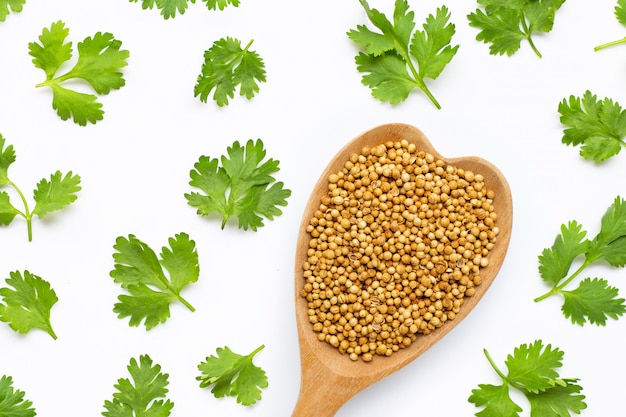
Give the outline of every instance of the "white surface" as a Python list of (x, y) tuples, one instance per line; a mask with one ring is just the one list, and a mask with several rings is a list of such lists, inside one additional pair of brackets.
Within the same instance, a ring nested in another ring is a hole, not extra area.
[[(613, 378), (626, 372), (623, 348), (626, 319), (608, 322), (607, 327), (574, 326), (561, 315), (559, 298), (536, 303), (532, 299), (547, 290), (537, 273), (537, 255), (552, 243), (562, 223), (576, 218), (593, 237), (599, 229), (600, 217), (618, 194), (624, 195), (624, 153), (599, 166), (581, 159), (576, 148), (563, 146), (557, 104), (568, 95), (582, 95), (586, 89), (626, 104), (626, 45), (594, 53), (594, 46), (626, 35), (612, 13), (616, 1), (569, 1), (558, 11), (553, 32), (535, 39), (544, 59), (537, 58), (526, 43), (514, 57), (490, 56), (486, 45), (475, 40), (477, 30), (468, 26), (466, 15), (477, 8), (475, 1), (409, 1), (419, 24), (441, 4), (447, 4), (457, 29), (453, 42), (461, 48), (439, 79), (428, 83), (443, 108), (439, 111), (417, 91), (405, 102), (395, 107), (376, 101), (361, 81), (353, 60), (358, 49), (344, 33), (368, 20), (357, 0), (310, 2), (298, 0), (242, 0), (240, 7), (209, 12), (200, 0), (170, 21), (127, 0), (28, 0), (21, 13), (12, 13), (0, 27), (0, 132), (15, 148), (17, 159), (8, 172), (30, 198), (36, 182), (57, 170), (78, 172), (83, 181), (77, 202), (45, 221), (35, 220), (33, 242), (27, 242), (23, 218), (0, 230), (0, 274), (2, 284), (11, 271), (27, 270), (50, 281), (60, 300), (51, 312), (58, 341), (37, 330), (22, 337), (0, 322), (0, 374), (12, 375), (15, 387), (25, 391), (40, 416), (99, 416), (118, 378), (127, 376), (128, 359), (146, 353), (170, 375), (169, 398), (176, 404), (171, 416), (289, 416), (297, 398), (300, 374), (293, 301), (294, 248), (300, 217), (309, 192), (327, 161), (343, 144), (365, 130), (388, 122), (405, 122), (422, 129), (443, 156), (479, 155), (497, 165), (507, 176), (514, 196), (514, 229), (508, 255), (497, 279), (474, 312), (431, 350), (400, 371), (355, 397), (337, 413), (338, 417), (365, 415), (422, 416), (469, 416), (480, 410), (466, 400), (477, 384), (498, 382), (481, 350), (487, 348), (499, 365), (517, 345), (541, 339), (565, 351), (563, 376), (580, 378), (588, 407), (581, 415), (612, 415), (621, 405), (624, 387)], [(281, 161), (277, 178), (293, 191), (283, 215), (255, 233), (239, 231), (233, 223), (221, 231), (218, 222), (199, 217), (185, 202), (190, 170), (201, 155), (220, 156), (234, 140), (263, 139), (269, 155)], [(124, 88), (101, 98), (105, 112), (104, 121), (85, 127), (61, 121), (52, 109), (50, 92), (33, 87), (43, 79), (43, 72), (32, 65), (27, 46), (57, 19), (65, 21), (74, 44), (99, 31), (111, 32), (131, 52)], [(186, 232), (196, 243), (200, 258), (201, 278), (183, 293), (198, 310), (193, 314), (180, 305), (173, 305), (169, 321), (148, 332), (130, 326), (111, 311), (121, 288), (110, 279), (114, 239), (132, 233), (157, 250), (175, 233)], [(267, 81), (252, 102), (238, 97), (223, 109), (193, 97), (193, 89), (206, 49), (224, 35), (254, 41), (253, 47), (266, 62)], [(270, 384), (259, 403), (246, 409), (231, 398), (217, 399), (196, 384), (197, 364), (222, 345), (245, 354), (263, 343), (266, 347), (255, 360), (267, 372)], [(588, 276), (602, 276), (626, 292), (622, 271), (598, 266)], [(393, 2), (378, 0), (370, 4), (388, 14)]]

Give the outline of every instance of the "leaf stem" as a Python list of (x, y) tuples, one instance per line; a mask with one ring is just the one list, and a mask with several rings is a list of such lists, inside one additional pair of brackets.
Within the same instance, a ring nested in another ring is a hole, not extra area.
[(18, 210), (20, 215), (25, 218), (27, 223), (28, 241), (32, 241), (32, 213), (31, 213), (26, 199), (20, 188), (9, 179), (8, 183), (18, 194), (24, 206), (25, 211), (23, 212)]
[(176, 294), (176, 298), (191, 311), (195, 313), (195, 309), (188, 301), (178, 294)]
[(522, 28), (526, 38), (530, 45), (532, 49), (536, 54), (539, 58), (542, 58), (542, 54), (539, 51), (534, 43), (534, 42), (531, 35), (531, 31), (530, 31), (526, 20), (526, 16), (524, 15), (522, 10), (522, 13), (523, 17), (521, 20)]
[(551, 290), (544, 294), (534, 299), (535, 302), (539, 302), (561, 291), (565, 287), (574, 279), (586, 268), (592, 263), (587, 259), (576, 271), (560, 284), (554, 286)]
[(483, 351), (487, 359), (494, 370), (501, 378), (502, 380), (506, 380), (506, 377), (500, 370), (496, 365), (492, 358), (487, 350), (488, 349), (483, 349)]
[(626, 37), (624, 37), (624, 38), (609, 42), (594, 47), (594, 51), (598, 51), (609, 47), (621, 44), (626, 43)]
[(436, 107), (438, 109), (442, 109), (439, 103), (430, 91), (424, 82), (422, 77), (420, 76), (413, 63), (411, 59), (409, 54), (406, 52), (402, 54), (409, 67), (417, 86), (421, 89)]

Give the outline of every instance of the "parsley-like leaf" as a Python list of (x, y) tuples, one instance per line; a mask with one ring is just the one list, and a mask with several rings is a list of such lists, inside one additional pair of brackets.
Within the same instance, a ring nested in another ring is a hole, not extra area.
[[(621, 25), (626, 26), (626, 0), (618, 0), (614, 10), (614, 13), (617, 20)], [(626, 37), (620, 39), (602, 44), (595, 47), (594, 50), (597, 51), (613, 46), (626, 43)]]
[[(114, 248), (117, 252), (112, 255), (116, 265), (109, 275), (130, 294), (118, 296), (119, 302), (115, 304), (113, 311), (121, 318), (130, 317), (129, 326), (138, 326), (143, 320), (147, 331), (170, 318), (170, 304), (174, 301), (179, 301), (191, 311), (195, 311), (194, 307), (179, 294), (188, 285), (197, 281), (199, 274), (198, 255), (195, 247), (195, 243), (186, 233), (181, 233), (168, 240), (169, 247), (163, 247), (159, 259), (153, 250), (147, 245), (132, 235), (117, 238)], [(164, 269), (168, 272), (169, 278), (165, 275)]]
[(40, 43), (34, 42), (29, 43), (29, 52), (33, 59), (33, 64), (44, 71), (47, 79), (36, 86), (52, 88), (53, 96), (52, 105), (61, 119), (66, 120), (71, 117), (75, 123), (84, 126), (89, 122), (94, 124), (103, 118), (102, 104), (97, 101), (97, 96), (68, 89), (63, 84), (68, 80), (79, 79), (88, 83), (95, 92), (100, 95), (107, 95), (111, 89), (119, 89), (126, 84), (121, 69), (126, 66), (129, 52), (121, 49), (122, 42), (115, 39), (111, 33), (97, 33), (92, 37), (87, 37), (77, 45), (78, 57), (76, 62), (70, 70), (61, 75), (57, 75), (58, 69), (72, 58), (72, 42), (65, 42), (69, 34), (69, 30), (62, 21), (53, 22), (50, 28), (44, 28), (39, 38)]
[(585, 396), (581, 394), (582, 387), (576, 384), (577, 379), (559, 377), (558, 369), (562, 366), (563, 351), (553, 347), (549, 344), (545, 346), (541, 340), (537, 340), (531, 344), (523, 344), (514, 349), (513, 355), (508, 355), (506, 362), (507, 374), (503, 373), (497, 366), (485, 348), (484, 353), (492, 367), (502, 380), (501, 385), (481, 384), (472, 391), (468, 401), (483, 409), (474, 415), (481, 417), (518, 417), (523, 410), (510, 396), (511, 389), (518, 391), (529, 400), (531, 416), (552, 417), (570, 417), (572, 413), (579, 414), (581, 410), (586, 408)]
[(556, 11), (561, 7), (565, 0), (478, 0), (478, 4), (484, 7), (467, 15), (470, 26), (480, 29), (475, 39), (489, 44), (490, 55), (512, 55), (519, 50), (522, 41), (526, 39), (537, 56), (541, 57), (541, 54), (536, 47), (532, 35), (536, 32), (549, 33), (553, 28)]
[(249, 49), (252, 44), (252, 40), (242, 49), (240, 40), (229, 37), (225, 37), (215, 42), (204, 54), (204, 61), (194, 89), (194, 96), (199, 97), (202, 102), (206, 102), (209, 96), (213, 90), (212, 98), (220, 107), (228, 105), (229, 98), (233, 98), (237, 86), (239, 86), (239, 94), (249, 99), (253, 98), (259, 91), (258, 83), (266, 81), (265, 65), (259, 54)]
[(104, 407), (107, 411), (101, 412), (104, 417), (131, 417), (135, 416), (164, 417), (169, 416), (174, 406), (173, 402), (166, 398), (169, 375), (161, 372), (161, 366), (153, 363), (152, 359), (147, 355), (141, 355), (138, 363), (135, 358), (131, 358), (130, 363), (127, 368), (132, 379), (120, 378), (114, 386), (117, 390), (113, 395), (113, 399), (104, 401)]
[(17, 13), (22, 11), (23, 6), (26, 2), (26, 0), (0, 0), (0, 22), (4, 22), (11, 11)]
[(213, 387), (211, 391), (217, 399), (226, 396), (236, 397), (237, 402), (246, 406), (254, 404), (261, 399), (261, 390), (268, 386), (267, 376), (263, 369), (253, 364), (253, 359), (256, 354), (263, 349), (265, 345), (262, 345), (248, 355), (240, 355), (235, 353), (228, 347), (216, 349), (217, 356), (206, 357), (206, 361), (199, 364), (198, 368), (201, 373), (197, 378), (200, 382), (200, 388)]
[(36, 411), (32, 406), (32, 402), (24, 398), (26, 394), (22, 391), (14, 388), (12, 377), (4, 375), (0, 379), (0, 416), (17, 417), (32, 417), (36, 416)]
[(588, 321), (590, 323), (605, 326), (607, 318), (617, 319), (626, 312), (625, 300), (622, 298), (618, 298), (618, 292), (617, 288), (611, 287), (605, 279), (593, 278), (585, 278), (575, 290), (569, 291), (563, 290), (564, 302), (562, 310), (566, 318), (570, 318), (573, 323), (581, 325)]
[(272, 159), (265, 160), (266, 152), (262, 141), (259, 139), (255, 141), (250, 140), (242, 147), (237, 140), (227, 150), (227, 155), (223, 155), (220, 159), (202, 156), (190, 172), (190, 185), (202, 190), (204, 194), (196, 192), (184, 194), (189, 205), (197, 208), (197, 214), (205, 216), (217, 213), (222, 217), (221, 227), (224, 228), (228, 219), (232, 216), (238, 217), (238, 227), (246, 230), (251, 229), (255, 231), (260, 227), (264, 226), (263, 217), (272, 220), (283, 213), (277, 206), (287, 206), (286, 199), (291, 195), (291, 191), (284, 188), (283, 182), (276, 182), (272, 174), (279, 171), (279, 161)]
[(72, 173), (71, 171), (64, 175), (59, 170), (51, 175), (49, 180), (44, 178), (38, 183), (34, 193), (35, 206), (31, 211), (24, 195), (19, 187), (9, 178), (8, 171), (10, 166), (16, 159), (12, 144), (5, 147), (6, 141), (0, 133), (0, 188), (4, 186), (12, 188), (18, 195), (24, 207), (23, 211), (16, 208), (11, 202), (9, 194), (5, 191), (0, 191), (0, 225), (9, 225), (18, 214), (27, 221), (28, 240), (32, 241), (32, 220), (35, 215), (41, 219), (49, 213), (63, 208), (75, 201), (77, 197), (76, 195), (81, 189), (79, 176)]
[[(576, 290), (566, 290), (567, 286), (589, 266), (600, 261), (606, 261), (610, 266), (622, 268), (626, 264), (626, 201), (618, 196), (602, 217), (600, 232), (591, 240), (585, 239), (586, 233), (576, 221), (561, 226), (561, 234), (556, 238), (553, 247), (544, 249), (539, 258), (539, 272), (543, 280), (552, 287), (548, 292), (534, 299), (539, 301), (560, 293), (565, 299), (561, 310), (566, 318), (570, 318), (572, 323), (582, 325), (587, 322), (602, 326), (606, 324), (607, 318), (617, 319), (626, 313), (626, 300), (619, 297), (617, 289), (608, 285), (607, 280), (596, 278), (587, 278), (581, 281)], [(578, 256), (584, 256), (584, 262), (570, 275), (570, 269), (573, 262)]]
[(7, 322), (12, 329), (20, 333), (26, 333), (35, 328), (43, 330), (49, 334), (53, 339), (57, 337), (51, 325), (50, 316), (51, 309), (58, 300), (55, 292), (47, 281), (27, 271), (23, 275), (18, 271), (10, 272), (10, 277), (5, 280), (10, 287), (0, 288), (0, 294), (5, 304), (0, 303), (0, 321)]
[(577, 146), (581, 144), (580, 155), (585, 159), (600, 162), (618, 154), (622, 147), (626, 145), (623, 139), (626, 135), (626, 111), (616, 102), (609, 98), (599, 99), (589, 91), (586, 91), (582, 97), (571, 96), (559, 103), (558, 109), (561, 123), (567, 127), (563, 133), (562, 142), (567, 145)]
[[(153, 9), (156, 5), (164, 19), (174, 18), (177, 13), (184, 14), (188, 7), (189, 3), (195, 4), (196, 0), (141, 0), (142, 5), (142, 9)], [(206, 3), (206, 7), (210, 10), (217, 10), (215, 9), (223, 10), (229, 5), (236, 7), (238, 7), (240, 2), (239, 0), (201, 0)], [(128, 0), (131, 2), (137, 2), (140, 0)]]
[(423, 25), (423, 30), (413, 31), (415, 27), (414, 12), (410, 11), (406, 0), (396, 0), (392, 22), (382, 13), (375, 9), (371, 9), (366, 0), (359, 0), (371, 22), (380, 32), (373, 31), (364, 25), (358, 25), (356, 29), (347, 32), (347, 36), (357, 44), (365, 47), (365, 52), (360, 52), (355, 58), (358, 71), (363, 74), (362, 83), (370, 88), (374, 97), (380, 100), (394, 104), (405, 101), (412, 90), (417, 87), (425, 93), (437, 108), (441, 107), (426, 85), (424, 79), (436, 79), (458, 51), (458, 46), (449, 45), (455, 32), (455, 24), (449, 23), (450, 13), (444, 5), (436, 11), (435, 15), (429, 15)]

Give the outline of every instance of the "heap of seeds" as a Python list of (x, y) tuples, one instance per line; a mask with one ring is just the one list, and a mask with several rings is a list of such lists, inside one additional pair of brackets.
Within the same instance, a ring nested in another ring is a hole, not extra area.
[(427, 334), (455, 318), (463, 303), (464, 297), (472, 296), (481, 281), (480, 268), (488, 265), (488, 253), (494, 246), (498, 232), (493, 204), (494, 192), (486, 189), (482, 175), (449, 165), (403, 140), (363, 149), (360, 154), (352, 154), (341, 171), (328, 176), (328, 189), (307, 228), (310, 238), (307, 260), (303, 265), (304, 283), (301, 294), (308, 302), (309, 320), (320, 341), (325, 341), (353, 360), (371, 361), (375, 355), (388, 356), (412, 343), (419, 334)]

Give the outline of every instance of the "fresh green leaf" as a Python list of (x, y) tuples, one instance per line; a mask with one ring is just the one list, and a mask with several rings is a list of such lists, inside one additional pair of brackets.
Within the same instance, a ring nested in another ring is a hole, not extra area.
[(13, 12), (17, 13), (22, 11), (23, 7), (27, 0), (0, 0), (0, 22), (4, 22), (9, 14)]
[(572, 323), (582, 325), (587, 322), (602, 326), (606, 324), (607, 318), (617, 319), (626, 312), (625, 300), (622, 298), (618, 298), (618, 292), (617, 288), (609, 286), (605, 279), (593, 278), (585, 278), (575, 290), (569, 291), (563, 290), (564, 302), (562, 310), (566, 318), (570, 318)]
[[(113, 311), (121, 318), (130, 317), (129, 326), (138, 326), (143, 320), (147, 331), (170, 318), (170, 304), (174, 301), (179, 301), (191, 311), (195, 311), (194, 307), (180, 295), (182, 290), (190, 284), (197, 281), (199, 274), (198, 256), (194, 241), (190, 240), (188, 235), (183, 232), (168, 240), (169, 247), (163, 247), (159, 259), (153, 250), (147, 245), (132, 235), (117, 238), (114, 248), (117, 252), (112, 255), (115, 262), (114, 270), (110, 271), (110, 276), (126, 290), (130, 295), (120, 295)], [(165, 275), (167, 270), (169, 278)]]
[(117, 391), (113, 395), (113, 399), (104, 401), (105, 412), (100, 413), (106, 417), (133, 417), (137, 416), (154, 417), (168, 417), (175, 404), (166, 398), (169, 375), (161, 372), (161, 366), (153, 363), (152, 359), (147, 355), (141, 355), (138, 363), (135, 358), (131, 358), (130, 363), (127, 368), (131, 378), (120, 378), (114, 386)]
[[(189, 3), (195, 4), (196, 0), (141, 0), (142, 5), (142, 9), (152, 9), (155, 7), (160, 10), (160, 12), (164, 19), (167, 19), (176, 17), (176, 13), (183, 15), (189, 6)], [(215, 9), (224, 10), (229, 4), (235, 7), (239, 7), (240, 0), (201, 0), (206, 3), (206, 5), (209, 10), (217, 10)], [(131, 2), (137, 2), (140, 0), (128, 0)]]
[(13, 382), (12, 377), (4, 375), (0, 378), (0, 416), (13, 417), (32, 417), (36, 416), (36, 411), (32, 406), (32, 402), (24, 398), (25, 394), (23, 391), (13, 388)]
[(80, 176), (74, 174), (70, 171), (64, 175), (59, 171), (51, 175), (50, 180), (43, 179), (37, 184), (37, 188), (34, 192), (34, 200), (36, 204), (33, 210), (32, 214), (41, 218), (50, 212), (61, 209), (74, 202), (77, 198), (77, 193), (81, 190), (80, 183)]
[(579, 256), (587, 252), (590, 243), (585, 239), (586, 233), (576, 221), (572, 221), (565, 225), (561, 225), (561, 234), (557, 236), (551, 248), (545, 248), (539, 258), (539, 271), (540, 275), (545, 281), (554, 285), (559, 283), (562, 279), (566, 277), (571, 267), (573, 261)]
[(455, 24), (449, 23), (450, 17), (449, 10), (444, 6), (437, 9), (435, 15), (428, 15), (422, 29), (414, 32), (415, 25), (414, 12), (410, 11), (407, 0), (395, 0), (393, 23), (381, 12), (370, 7), (366, 0), (359, 0), (371, 22), (379, 31), (374, 31), (362, 24), (346, 33), (349, 38), (366, 50), (355, 57), (358, 72), (362, 74), (362, 83), (370, 88), (373, 96), (379, 100), (395, 104), (405, 101), (412, 90), (417, 87), (426, 94), (436, 107), (441, 107), (425, 84), (425, 79), (436, 79), (456, 54), (458, 46), (450, 46), (455, 30)]
[(601, 228), (599, 233), (593, 240), (586, 257), (588, 263), (604, 260), (614, 267), (623, 267), (626, 263), (626, 253), (624, 250), (626, 243), (626, 201), (619, 196), (614, 199), (613, 203), (606, 211), (601, 220)]
[[(614, 10), (615, 16), (620, 24), (626, 26), (626, 0), (618, 0)], [(622, 44), (626, 43), (626, 37), (620, 39), (602, 44), (595, 47), (594, 50), (597, 51), (613, 46)]]
[(33, 58), (32, 63), (46, 73), (46, 80), (40, 83), (36, 87), (50, 87), (53, 94), (52, 106), (62, 120), (67, 120), (71, 117), (78, 125), (85, 126), (88, 122), (94, 124), (103, 118), (104, 113), (96, 95), (75, 91), (65, 87), (64, 83), (69, 80), (83, 80), (99, 95), (107, 95), (111, 89), (119, 89), (126, 84), (121, 69), (126, 66), (129, 52), (121, 49), (122, 42), (115, 39), (111, 33), (98, 32), (92, 37), (88, 37), (77, 44), (78, 58), (73, 67), (63, 74), (57, 75), (61, 65), (66, 63), (72, 58), (72, 42), (65, 42), (69, 34), (69, 30), (62, 21), (53, 22), (49, 29), (44, 28), (39, 38), (40, 43), (34, 42), (29, 43), (29, 53)]
[(8, 323), (12, 329), (20, 333), (26, 333), (35, 328), (46, 331), (54, 339), (58, 338), (51, 327), (50, 315), (51, 309), (58, 300), (55, 292), (47, 281), (27, 271), (23, 275), (18, 271), (10, 272), (10, 277), (5, 280), (10, 287), (0, 288), (0, 294), (4, 304), (0, 303), (0, 321)]
[[(589, 266), (603, 260), (613, 267), (620, 268), (626, 266), (626, 201), (618, 196), (602, 217), (600, 232), (591, 240), (585, 240), (586, 233), (576, 221), (561, 226), (561, 234), (556, 238), (552, 247), (544, 249), (539, 258), (539, 272), (543, 280), (552, 287), (549, 291), (534, 300), (539, 301), (560, 293), (565, 299), (561, 309), (565, 317), (571, 319), (572, 323), (582, 325), (587, 323), (605, 326), (607, 318), (617, 319), (626, 312), (625, 300), (619, 297), (617, 288), (609, 286), (605, 279), (595, 278), (584, 278), (575, 290), (566, 290), (567, 286)], [(569, 273), (573, 262), (578, 256), (584, 256), (584, 261), (573, 273)]]
[(601, 162), (619, 153), (622, 147), (626, 145), (624, 138), (626, 134), (626, 111), (616, 102), (609, 98), (598, 100), (596, 96), (587, 90), (582, 97), (571, 96), (560, 103), (558, 107), (561, 123), (566, 126), (562, 140), (563, 144), (575, 146), (581, 145), (580, 154), (584, 159)]
[(506, 362), (507, 374), (503, 373), (497, 366), (485, 348), (484, 353), (493, 369), (502, 380), (501, 385), (481, 384), (472, 391), (472, 395), (467, 399), (470, 403), (483, 408), (474, 415), (481, 417), (519, 417), (523, 410), (512, 398), (510, 394), (512, 389), (524, 395), (530, 404), (530, 417), (570, 417), (572, 413), (579, 414), (581, 410), (586, 409), (585, 396), (581, 394), (582, 387), (577, 385), (578, 379), (566, 378), (560, 378), (558, 371), (562, 366), (563, 351), (553, 347), (549, 344), (545, 346), (541, 340), (537, 340), (531, 344), (523, 344), (515, 349), (512, 355), (508, 355)]
[(263, 217), (272, 220), (283, 213), (277, 206), (287, 206), (286, 199), (291, 195), (291, 191), (284, 188), (283, 182), (276, 182), (272, 174), (279, 171), (279, 161), (272, 159), (265, 160), (266, 152), (262, 140), (249, 140), (244, 147), (237, 140), (227, 150), (227, 155), (223, 155), (220, 159), (202, 156), (196, 164), (190, 174), (191, 180), (189, 184), (201, 190), (204, 194), (196, 192), (185, 194), (189, 205), (197, 208), (197, 214), (207, 216), (217, 212), (222, 218), (222, 228), (224, 228), (228, 219), (232, 216), (237, 217), (239, 228), (246, 230), (250, 228), (255, 231), (263, 225)]
[(226, 396), (236, 397), (238, 403), (248, 406), (261, 400), (261, 391), (268, 386), (267, 376), (263, 369), (253, 364), (253, 357), (265, 347), (262, 345), (251, 353), (245, 356), (237, 354), (227, 347), (216, 349), (217, 356), (207, 357), (205, 361), (199, 364), (198, 368), (201, 373), (197, 378), (200, 382), (200, 388), (213, 387), (211, 391), (217, 399)]
[(16, 158), (14, 150), (13, 145), (8, 145), (5, 149), (5, 141), (4, 137), (0, 133), (0, 186), (11, 184), (8, 175), (8, 169), (11, 164), (15, 162)]
[(253, 41), (249, 42), (245, 48), (241, 49), (241, 42), (237, 39), (227, 37), (216, 41), (204, 54), (204, 62), (194, 90), (194, 96), (198, 97), (205, 103), (213, 90), (213, 100), (221, 107), (229, 104), (229, 98), (233, 98), (237, 86), (239, 86), (239, 94), (249, 99), (253, 98), (259, 91), (258, 83), (266, 81), (265, 65), (259, 54), (249, 49)]
[(475, 39), (489, 45), (490, 55), (512, 55), (518, 51), (523, 40), (527, 40), (535, 53), (541, 58), (541, 54), (534, 44), (533, 35), (537, 33), (548, 33), (553, 29), (556, 12), (566, 0), (478, 0), (478, 4), (483, 7), (468, 15), (469, 25), (480, 30)]
[(11, 202), (9, 194), (4, 191), (0, 191), (0, 225), (9, 225), (18, 214), (27, 221), (28, 240), (32, 241), (32, 219), (35, 214), (41, 219), (50, 212), (64, 208), (76, 200), (76, 194), (80, 189), (80, 177), (70, 172), (64, 175), (59, 171), (51, 175), (49, 180), (43, 179), (38, 183), (34, 193), (35, 207), (31, 212), (28, 203), (22, 191), (8, 176), (8, 168), (16, 159), (12, 144), (5, 148), (5, 140), (0, 134), (0, 187), (7, 186), (12, 188), (16, 192), (24, 207), (23, 211), (16, 208)]

